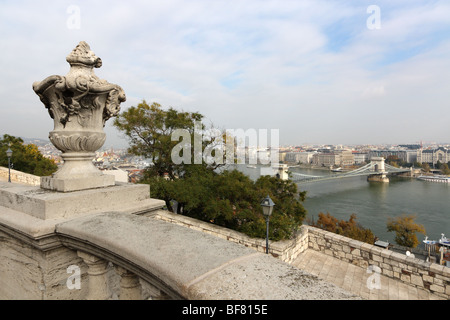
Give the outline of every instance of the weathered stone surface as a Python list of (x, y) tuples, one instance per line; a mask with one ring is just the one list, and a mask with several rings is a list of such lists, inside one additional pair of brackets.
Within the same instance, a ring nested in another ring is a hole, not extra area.
[(326, 283), (287, 264), (276, 258), (257, 252), (252, 249), (198, 231), (161, 221), (140, 216), (115, 213), (106, 213), (93, 216), (82, 217), (57, 225), (57, 231), (63, 242), (70, 247), (87, 246), (101, 253), (113, 253), (111, 259), (119, 259), (112, 263), (120, 265), (124, 261), (132, 261), (136, 268), (133, 272), (142, 278), (147, 276), (141, 270), (149, 270), (154, 277), (155, 282), (165, 285), (168, 291), (177, 292), (184, 298), (193, 299), (355, 299), (355, 296), (333, 285)]
[[(74, 251), (61, 247), (45, 252), (12, 237), (0, 231), (0, 299), (6, 300), (14, 299), (31, 300), (76, 299), (81, 299), (86, 293), (86, 276), (84, 275), (83, 264)], [(67, 281), (71, 274), (67, 272), (67, 268), (71, 265), (77, 265), (81, 267), (80, 289), (76, 289), (72, 290), (68, 288)]]
[(233, 300), (237, 299), (250, 300), (354, 300), (359, 300), (360, 298), (332, 284), (319, 279), (317, 277), (282, 262), (270, 256), (262, 254), (257, 254), (238, 260), (210, 273), (208, 276), (191, 284), (188, 289), (189, 295), (191, 299), (228, 299)]
[(69, 218), (82, 215), (114, 210), (115, 211), (138, 213), (160, 208), (166, 205), (164, 201), (150, 198), (150, 191), (148, 185), (142, 185), (119, 183), (117, 185), (105, 188), (101, 188), (64, 193), (45, 190), (35, 186), (28, 186), (8, 183), (0, 181), (0, 206), (8, 208), (31, 215), (40, 219), (46, 219)]

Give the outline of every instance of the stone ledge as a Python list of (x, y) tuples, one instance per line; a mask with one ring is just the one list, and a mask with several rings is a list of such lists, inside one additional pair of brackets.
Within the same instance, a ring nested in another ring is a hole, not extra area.
[[(156, 219), (173, 223), (182, 226), (207, 233), (226, 240), (240, 244), (258, 251), (265, 253), (266, 242), (265, 239), (257, 238), (252, 238), (240, 232), (193, 218), (179, 214), (175, 214), (166, 210), (157, 210), (152, 216)], [(274, 256), (279, 258), (283, 261), (288, 262), (292, 262), (297, 256), (300, 253), (307, 249), (308, 243), (306, 238), (307, 232), (307, 226), (302, 226), (301, 230), (299, 230), (294, 239), (290, 240), (276, 241), (269, 241), (269, 253)]]
[(150, 190), (148, 185), (143, 185), (118, 183), (114, 186), (103, 188), (78, 191), (64, 193), (46, 190), (33, 186), (18, 185), (0, 181), (0, 204), (4, 207), (16, 210), (41, 219), (71, 218), (89, 213), (89, 214), (109, 211), (134, 212), (138, 211), (140, 213), (161, 208), (165, 205), (164, 201), (150, 198)]
[(100, 188), (110, 187), (115, 185), (115, 178), (113, 175), (109, 175), (100, 173), (99, 175), (93, 175), (88, 177), (72, 179), (61, 179), (55, 178), (51, 176), (42, 177), (40, 183), (41, 188), (55, 191), (64, 192), (69, 192)]
[(104, 213), (75, 219), (57, 225), (56, 231), (63, 243), (76, 250), (78, 245), (84, 249), (93, 248), (97, 255), (105, 254), (107, 258), (114, 257), (116, 263), (127, 269), (131, 261), (137, 275), (143, 278), (153, 277), (156, 283), (167, 286), (160, 290), (179, 293), (182, 298), (191, 299), (360, 299), (346, 291), (308, 274), (275, 258), (220, 238), (171, 223), (145, 217), (120, 213)]

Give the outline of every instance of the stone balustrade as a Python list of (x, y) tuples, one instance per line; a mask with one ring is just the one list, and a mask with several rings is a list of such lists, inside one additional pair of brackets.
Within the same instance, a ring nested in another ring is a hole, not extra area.
[[(265, 299), (284, 300), (313, 299), (358, 299), (360, 298), (269, 255), (215, 236), (142, 215), (120, 212), (88, 214), (69, 219), (42, 219), (8, 208), (2, 208), (0, 214), (0, 299), (181, 299), (244, 300)], [(75, 274), (69, 270), (79, 270)]]
[[(304, 225), (293, 240), (275, 242), (269, 241), (269, 253), (288, 263), (292, 262), (298, 255), (306, 250), (315, 250), (366, 269), (370, 267), (386, 276), (429, 291), (434, 294), (450, 299), (450, 268), (435, 263), (422, 261), (391, 250), (385, 249), (313, 227)], [(158, 210), (154, 212), (154, 217), (166, 221), (214, 235), (245, 246), (260, 252), (265, 252), (265, 240), (252, 238), (241, 233), (184, 216), (171, 213), (167, 211)]]
[[(238, 232), (165, 211), (151, 199), (140, 199), (141, 204), (132, 210), (126, 206), (105, 212), (91, 208), (91, 212), (70, 214), (53, 214), (47, 218), (16, 210), (15, 201), (26, 201), (25, 196), (36, 193), (35, 197), (46, 197), (48, 203), (52, 192), (22, 187), (4, 182), (1, 194), (3, 204), (0, 208), (0, 299), (279, 299), (353, 299), (358, 298), (345, 291), (289, 265), (304, 250), (316, 250), (364, 268), (377, 267), (381, 274), (427, 290), (442, 297), (449, 298), (450, 268), (408, 257), (404, 255), (304, 225), (293, 240), (269, 243), (269, 255), (265, 255), (265, 240), (250, 238)], [(147, 187), (134, 185), (129, 187), (143, 190)], [(17, 189), (15, 198), (9, 193)], [(116, 190), (122, 190), (124, 186), (117, 185)], [(60, 201), (72, 195), (64, 194)], [(78, 281), (79, 285), (71, 285), (71, 281)], [(112, 201), (104, 194), (105, 200)], [(78, 270), (78, 274), (69, 271)]]
[[(266, 239), (252, 238), (242, 233), (210, 223), (205, 222), (189, 217), (172, 213), (166, 210), (156, 210), (152, 212), (152, 216), (157, 219), (175, 224), (216, 236), (217, 237), (251, 248), (259, 252), (264, 253), (266, 252)], [(292, 263), (299, 254), (308, 249), (308, 236), (307, 229), (301, 228), (293, 240), (273, 241), (269, 241), (269, 254), (280, 259), (285, 262)]]

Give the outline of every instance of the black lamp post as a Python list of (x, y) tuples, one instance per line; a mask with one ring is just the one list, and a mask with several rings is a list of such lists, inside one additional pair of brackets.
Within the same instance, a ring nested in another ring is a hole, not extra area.
[(276, 205), (274, 203), (268, 195), (261, 203), (262, 208), (264, 216), (266, 217), (266, 254), (268, 254), (269, 244), (268, 245), (269, 229), (269, 218), (272, 213), (274, 205)]
[(12, 151), (9, 147), (8, 150), (6, 152), (8, 159), (8, 182), (11, 182), (11, 177), (10, 173), (11, 167), (11, 157), (13, 152)]

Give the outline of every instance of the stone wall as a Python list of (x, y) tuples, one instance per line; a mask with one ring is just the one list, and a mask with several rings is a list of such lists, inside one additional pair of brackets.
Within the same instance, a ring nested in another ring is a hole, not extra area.
[[(251, 238), (242, 233), (226, 228), (185, 216), (173, 213), (163, 210), (159, 210), (154, 214), (154, 218), (169, 222), (217, 236), (218, 237), (252, 248), (259, 252), (266, 253), (266, 240), (258, 238)], [(307, 230), (303, 228), (296, 234), (295, 239), (275, 242), (269, 240), (269, 252), (272, 256), (277, 257), (288, 263), (292, 262), (297, 256), (308, 248)]]
[[(82, 261), (73, 250), (61, 246), (47, 251), (43, 251), (12, 236), (7, 233), (0, 230), (0, 300), (20, 299), (25, 300), (78, 299), (86, 295), (86, 268)], [(72, 265), (80, 266), (81, 270), (81, 290), (68, 290), (67, 281), (71, 274), (67, 268)]]
[[(11, 181), (35, 186), (39, 186), (40, 184), (40, 177), (15, 170), (11, 169)], [(7, 180), (9, 175), (8, 168), (2, 167), (0, 167), (0, 178)]]
[(376, 272), (393, 279), (402, 281), (410, 285), (429, 290), (432, 293), (446, 298), (450, 298), (450, 268), (436, 263), (427, 262), (414, 258), (389, 250), (348, 238), (330, 232), (307, 226), (308, 231), (309, 249), (312, 249), (366, 269), (370, 267)]
[[(303, 226), (294, 239), (286, 241), (269, 242), (269, 252), (274, 256), (288, 263), (292, 262), (298, 255), (308, 249), (316, 250), (328, 255), (366, 269), (371, 268), (373, 272), (378, 272), (383, 275), (429, 291), (435, 294), (450, 299), (450, 268), (434, 263), (427, 262), (369, 244), (309, 226)], [(155, 214), (155, 218), (173, 223), (211, 234), (254, 249), (260, 252), (265, 252), (265, 239), (259, 239), (251, 238), (241, 233), (232, 230), (166, 211), (160, 210)]]

